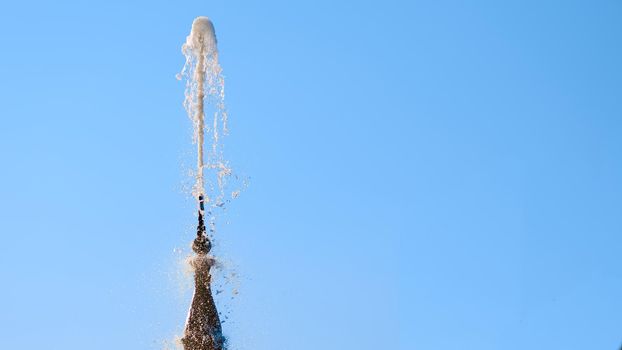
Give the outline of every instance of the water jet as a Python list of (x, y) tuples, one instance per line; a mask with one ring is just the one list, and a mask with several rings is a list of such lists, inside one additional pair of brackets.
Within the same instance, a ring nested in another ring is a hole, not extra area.
[[(211, 289), (212, 277), (211, 270), (216, 260), (210, 253), (212, 246), (211, 236), (214, 232), (215, 219), (213, 210), (206, 211), (206, 207), (223, 207), (225, 177), (230, 176), (231, 172), (223, 158), (220, 137), (226, 133), (226, 113), (224, 109), (224, 81), (218, 61), (217, 45), (213, 23), (206, 17), (198, 17), (193, 22), (191, 32), (181, 49), (187, 60), (181, 75), (186, 77), (186, 96), (184, 104), (188, 114), (193, 123), (194, 141), (197, 145), (197, 168), (193, 193), (198, 205), (197, 215), (198, 219), (196, 235), (192, 245), (194, 255), (190, 261), (194, 274), (195, 289), (181, 342), (185, 350), (223, 350), (225, 346), (225, 339), (222, 333), (222, 326)], [(213, 102), (215, 109), (212, 125), (206, 129), (205, 120), (206, 101)], [(217, 189), (208, 194), (205, 184), (205, 171), (212, 177), (211, 182)], [(213, 144), (207, 153), (207, 163), (205, 159), (204, 144), (206, 131)], [(210, 226), (209, 235), (206, 228), (206, 220)]]

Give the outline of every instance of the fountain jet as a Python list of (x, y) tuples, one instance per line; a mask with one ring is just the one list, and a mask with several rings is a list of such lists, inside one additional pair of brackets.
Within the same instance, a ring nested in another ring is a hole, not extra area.
[[(181, 341), (185, 350), (223, 350), (225, 346), (225, 339), (222, 334), (221, 324), (211, 290), (212, 275), (210, 270), (214, 264), (215, 260), (209, 253), (211, 249), (211, 241), (206, 231), (205, 220), (205, 204), (215, 200), (206, 195), (204, 183), (204, 170), (213, 171), (215, 163), (222, 164), (218, 150), (218, 116), (222, 114), (223, 124), (226, 116), (221, 113), (214, 116), (213, 128), (207, 130), (213, 141), (212, 152), (208, 154), (208, 164), (204, 165), (205, 103), (206, 96), (217, 95), (224, 98), (223, 84), (218, 59), (213, 23), (206, 17), (198, 17), (193, 22), (191, 32), (182, 48), (182, 52), (186, 55), (186, 65), (182, 71), (188, 78), (185, 106), (193, 123), (197, 148), (197, 175), (193, 193), (197, 196), (199, 206), (198, 215), (197, 235), (193, 243), (192, 248), (195, 254), (191, 259), (191, 264), (194, 270), (195, 289), (184, 332)], [(208, 211), (210, 226), (212, 230), (213, 214)], [(220, 110), (225, 106), (221, 103), (216, 107)]]

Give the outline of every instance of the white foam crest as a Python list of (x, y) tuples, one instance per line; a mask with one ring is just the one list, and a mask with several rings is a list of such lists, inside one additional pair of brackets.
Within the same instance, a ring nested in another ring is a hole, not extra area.
[[(191, 31), (182, 47), (182, 52), (186, 58), (186, 62), (178, 78), (186, 78), (186, 89), (184, 105), (193, 125), (193, 141), (197, 146), (197, 167), (192, 194), (198, 200), (199, 195), (204, 194), (208, 205), (221, 207), (224, 203), (224, 190), (226, 179), (233, 173), (223, 155), (222, 136), (227, 135), (227, 117), (224, 100), (224, 80), (218, 60), (217, 42), (212, 22), (206, 17), (198, 17), (193, 22)], [(205, 123), (206, 109), (213, 109), (213, 121), (209, 124)], [(204, 144), (206, 139), (212, 144), (205, 153)], [(206, 190), (206, 181), (208, 186)]]

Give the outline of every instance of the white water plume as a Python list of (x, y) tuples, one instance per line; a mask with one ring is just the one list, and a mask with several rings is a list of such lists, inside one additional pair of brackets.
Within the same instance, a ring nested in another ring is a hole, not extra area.
[[(217, 42), (212, 22), (206, 17), (198, 17), (193, 22), (191, 32), (181, 50), (187, 60), (178, 78), (186, 78), (186, 88), (184, 105), (193, 125), (193, 142), (197, 144), (197, 167), (192, 194), (198, 201), (199, 195), (204, 195), (206, 203), (210, 206), (222, 207), (224, 203), (224, 190), (227, 178), (231, 176), (232, 172), (223, 156), (223, 147), (221, 139), (227, 132), (227, 115), (224, 102), (224, 80), (218, 60)], [(205, 123), (205, 114), (213, 114), (212, 123)], [(204, 147), (205, 139), (211, 142), (211, 147), (205, 151)]]

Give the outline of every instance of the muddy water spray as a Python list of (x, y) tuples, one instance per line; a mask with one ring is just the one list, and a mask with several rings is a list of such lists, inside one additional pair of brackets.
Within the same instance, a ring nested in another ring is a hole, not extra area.
[[(197, 167), (193, 194), (198, 203), (198, 216), (197, 235), (192, 247), (196, 255), (190, 260), (194, 271), (195, 289), (183, 336), (181, 340), (185, 350), (223, 350), (225, 342), (222, 333), (221, 324), (211, 290), (211, 269), (214, 264), (214, 258), (210, 255), (211, 243), (206, 231), (205, 218), (209, 220), (210, 234), (214, 234), (214, 212), (208, 208), (220, 207), (224, 205), (224, 187), (226, 178), (232, 174), (222, 155), (221, 135), (226, 134), (226, 113), (224, 109), (224, 84), (218, 59), (218, 54), (213, 24), (207, 17), (198, 17), (193, 22), (191, 32), (181, 49), (187, 60), (180, 76), (186, 78), (186, 95), (184, 105), (193, 124), (193, 140), (197, 145)], [(213, 119), (210, 126), (206, 126), (205, 117), (208, 106), (212, 106)], [(204, 145), (206, 137), (211, 141), (211, 148), (205, 153)]]

